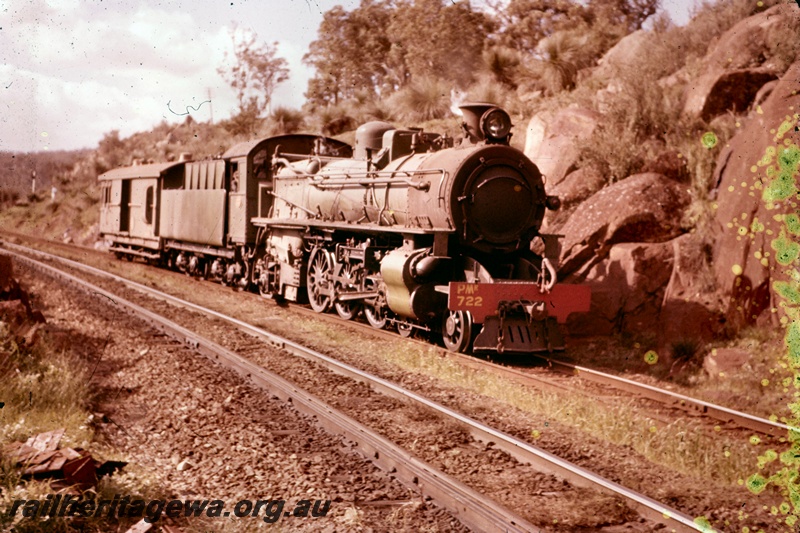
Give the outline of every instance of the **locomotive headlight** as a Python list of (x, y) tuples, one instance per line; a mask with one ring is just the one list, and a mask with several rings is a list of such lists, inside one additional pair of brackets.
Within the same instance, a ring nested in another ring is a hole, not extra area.
[(510, 132), (512, 126), (510, 116), (503, 110), (499, 108), (494, 108), (485, 112), (481, 119), (481, 130), (488, 139), (494, 141), (501, 141), (507, 138)]

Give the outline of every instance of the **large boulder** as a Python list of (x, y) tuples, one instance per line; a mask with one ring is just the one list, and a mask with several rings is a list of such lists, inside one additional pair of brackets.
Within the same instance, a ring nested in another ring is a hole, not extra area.
[(771, 40), (776, 33), (787, 28), (800, 28), (800, 13), (794, 5), (781, 4), (742, 20), (726, 32), (709, 47), (709, 51), (702, 61), (700, 75), (687, 87), (684, 102), (684, 114), (691, 117), (701, 117), (706, 120), (729, 111), (741, 112), (748, 108), (763, 85), (779, 76), (782, 68), (781, 62), (770, 58), (772, 45)]
[(710, 341), (724, 329), (723, 304), (709, 260), (710, 246), (696, 232), (682, 235), (670, 241), (673, 250), (672, 271), (664, 292), (663, 300), (660, 306), (658, 334), (662, 345), (670, 341)]
[(569, 282), (588, 285), (592, 291), (590, 313), (572, 315), (567, 326), (572, 335), (607, 335), (620, 332), (640, 334), (646, 331), (655, 331), (665, 287), (671, 277), (673, 258), (673, 248), (671, 243), (626, 243), (612, 246), (607, 257), (571, 276)]
[(791, 66), (758, 110), (750, 116), (729, 143), (729, 149), (722, 153), (717, 163), (718, 195), (714, 220), (711, 230), (714, 241), (713, 256), (715, 277), (727, 303), (726, 315), (729, 323), (736, 327), (753, 323), (760, 317), (776, 317), (780, 314), (779, 298), (773, 291), (772, 282), (786, 279), (786, 269), (797, 265), (792, 261), (796, 250), (792, 243), (797, 231), (797, 183), (800, 178), (800, 93), (796, 90), (800, 84), (800, 61)]
[(703, 368), (708, 374), (710, 378), (717, 378), (724, 377), (727, 373), (732, 372), (740, 371), (744, 366), (746, 370), (753, 370), (749, 364), (753, 356), (746, 350), (738, 348), (716, 348), (703, 358)]
[(548, 187), (552, 187), (562, 181), (568, 173), (574, 170), (580, 154), (579, 149), (580, 143), (591, 136), (600, 118), (598, 114), (590, 110), (577, 107), (570, 107), (554, 112), (545, 112), (537, 113), (531, 120), (528, 126), (524, 152), (538, 167), (546, 177)]
[(716, 70), (707, 73), (700, 76), (687, 92), (684, 108), (684, 113), (690, 116), (699, 117), (707, 121), (728, 111), (739, 113), (746, 111), (751, 104), (762, 87), (769, 82), (777, 78), (777, 74), (773, 68), (753, 68), (721, 72)]
[(595, 79), (608, 79), (613, 78), (618, 75), (620, 71), (624, 71), (634, 65), (640, 64), (642, 56), (647, 56), (652, 46), (654, 38), (654, 33), (643, 30), (637, 30), (619, 40), (612, 48), (608, 50), (598, 62), (598, 66), (594, 70), (592, 74)]
[(686, 187), (659, 174), (646, 173), (631, 176), (603, 189), (578, 206), (559, 232), (565, 235), (560, 261), (560, 276), (566, 276), (576, 271), (587, 262), (596, 262), (606, 257), (611, 246), (618, 243), (651, 243), (668, 241), (681, 233), (680, 223), (684, 209), (691, 202)]
[(789, 3), (781, 3), (744, 19), (740, 21), (723, 34), (709, 46), (709, 51), (703, 59), (703, 65), (707, 68), (719, 68), (732, 70), (757, 67), (763, 65), (770, 55), (771, 43), (771, 36), (787, 28), (795, 28), (800, 20), (800, 13), (796, 5)]
[(588, 198), (603, 188), (607, 181), (605, 176), (599, 171), (591, 167), (584, 167), (570, 173), (561, 181), (553, 187), (547, 189), (548, 194), (558, 196), (561, 201), (562, 206), (566, 208), (579, 203)]

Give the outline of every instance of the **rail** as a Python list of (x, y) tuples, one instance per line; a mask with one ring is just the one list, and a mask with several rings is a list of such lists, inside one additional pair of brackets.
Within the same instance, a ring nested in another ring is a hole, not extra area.
[[(103, 297), (119, 305), (126, 311), (139, 317), (152, 326), (212, 360), (216, 361), (286, 402), (290, 402), (298, 411), (316, 418), (327, 431), (342, 436), (356, 447), (368, 459), (409, 487), (433, 499), (459, 519), (465, 526), (478, 531), (501, 531), (514, 532), (541, 531), (537, 527), (484, 495), (411, 455), (406, 451), (303, 389), (241, 356), (161, 316), (86, 281), (30, 258), (11, 252), (13, 257), (53, 276), (59, 277), (94, 295)], [(131, 283), (117, 277), (123, 283)]]
[(600, 383), (611, 385), (617, 388), (635, 392), (639, 396), (649, 398), (661, 403), (681, 408), (694, 410), (722, 422), (732, 422), (741, 427), (753, 430), (766, 435), (777, 436), (786, 434), (790, 431), (800, 431), (796, 428), (782, 423), (759, 417), (678, 393), (662, 389), (629, 379), (573, 364), (549, 358), (541, 358), (558, 370), (585, 378)]
[[(642, 516), (668, 527), (672, 531), (702, 531), (708, 533), (714, 530), (694, 522), (693, 518), (646, 496), (607, 479), (517, 438), (495, 429), (392, 383), (305, 347), (299, 344), (218, 312), (170, 295), (110, 273), (57, 256), (15, 245), (8, 246), (57, 261), (84, 271), (115, 280), (137, 290), (179, 306), (225, 321), (287, 352), (322, 364), (332, 371), (367, 384), (377, 391), (391, 397), (416, 403), (463, 424), (477, 440), (494, 443), (495, 448), (502, 450), (521, 462), (536, 465), (542, 472), (559, 476), (578, 486), (598, 489), (621, 497)], [(31, 260), (24, 255), (12, 254), (24, 260)], [(259, 372), (268, 372), (247, 362)], [(232, 353), (237, 361), (246, 360)], [(199, 337), (190, 331), (192, 338)]]

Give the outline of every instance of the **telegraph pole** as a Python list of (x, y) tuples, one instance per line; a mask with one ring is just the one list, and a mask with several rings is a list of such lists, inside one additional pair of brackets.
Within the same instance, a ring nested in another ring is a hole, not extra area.
[(207, 89), (207, 94), (209, 103), (210, 117), (210, 124), (213, 124), (213, 102), (211, 98), (211, 90), (209, 86)]

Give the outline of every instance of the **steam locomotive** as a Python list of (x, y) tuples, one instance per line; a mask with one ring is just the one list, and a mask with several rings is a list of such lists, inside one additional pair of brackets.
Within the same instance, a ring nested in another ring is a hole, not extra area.
[(316, 313), (332, 310), (347, 321), (361, 315), (375, 328), (393, 327), (404, 337), (419, 331), (441, 336), (445, 346), (455, 352), (531, 353), (564, 349), (560, 326), (572, 312), (588, 312), (590, 295), (586, 286), (558, 284), (553, 263), (558, 258), (558, 236), (539, 234), (545, 210), (559, 208), (559, 198), (545, 195), (543, 175), (524, 154), (509, 145), (512, 124), (507, 112), (491, 104), (462, 105), (464, 135), (460, 140), (416, 129), (398, 129), (385, 122), (369, 122), (356, 129), (355, 149), (336, 139), (302, 134), (284, 135), (238, 144), (217, 159), (138, 165), (112, 170), (99, 176), (103, 194), (100, 229), (118, 257), (140, 257), (192, 274), (259, 291), (262, 295), (309, 304)]

